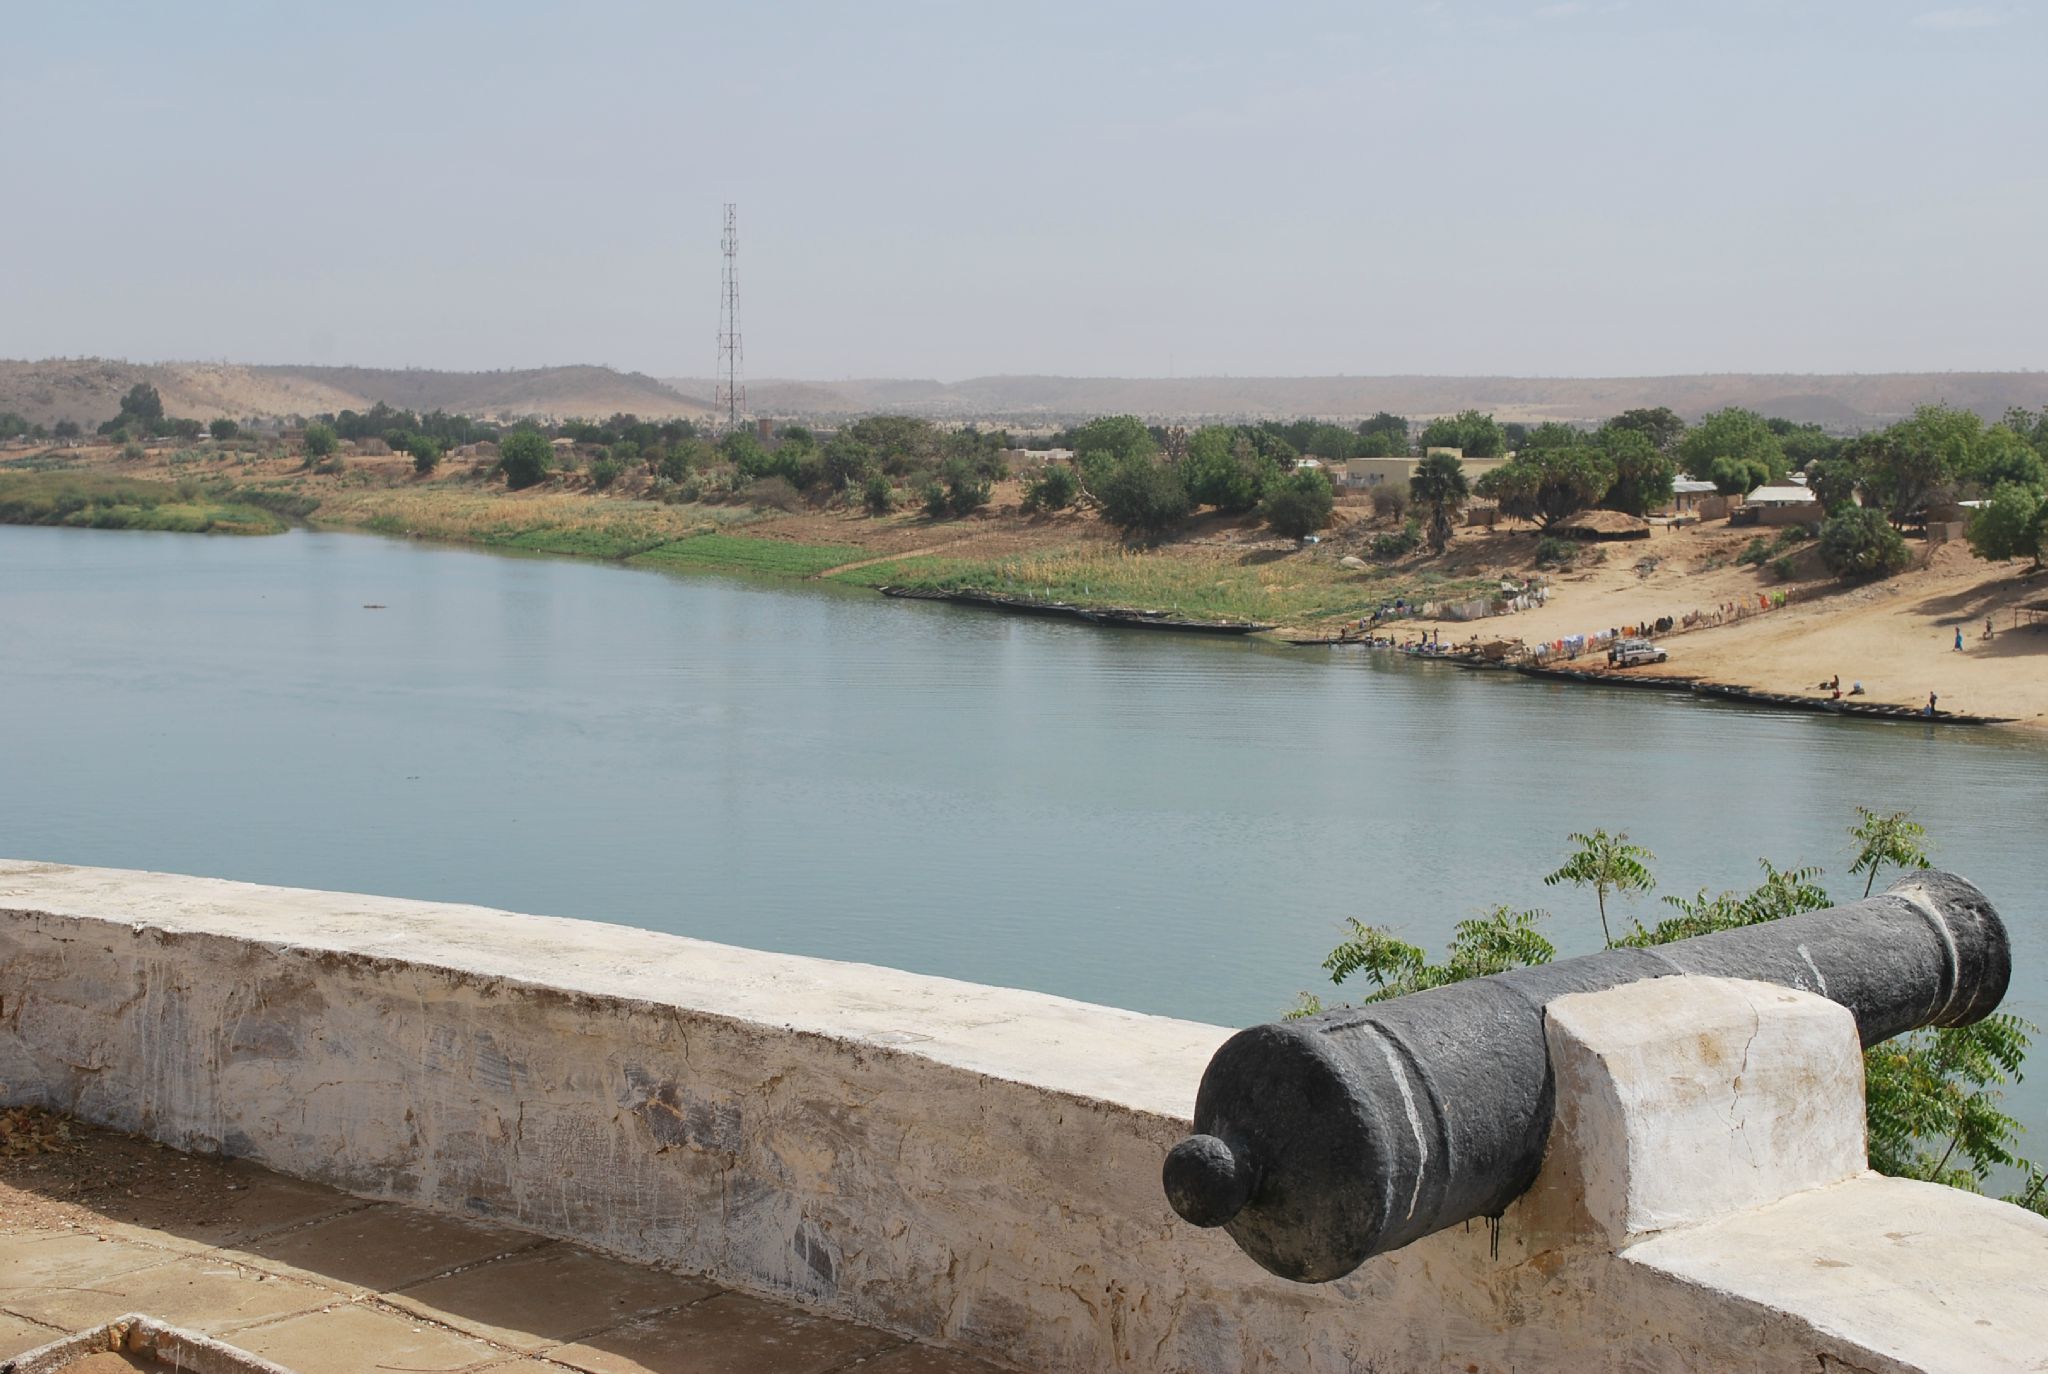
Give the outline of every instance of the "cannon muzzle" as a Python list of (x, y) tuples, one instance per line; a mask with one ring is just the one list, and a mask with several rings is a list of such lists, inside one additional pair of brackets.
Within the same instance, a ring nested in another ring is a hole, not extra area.
[(1811, 991), (1851, 1010), (1865, 1047), (1916, 1027), (1964, 1025), (1988, 1015), (2003, 999), (2012, 961), (2005, 928), (1983, 893), (1954, 875), (1924, 870), (1900, 877), (1882, 896), (1647, 949), (1618, 949), (1242, 1031), (1217, 1050), (1198, 1089), (1193, 1135), (1170, 1151), (1162, 1175), (1174, 1211), (1198, 1227), (1222, 1226), (1249, 1256), (1277, 1275), (1309, 1283), (1340, 1278), (1371, 1257), (1476, 1217), (1498, 1217), (1537, 1177), (1550, 1131), (1554, 1095), (1543, 1010), (1554, 997), (1682, 973), (1748, 979)]

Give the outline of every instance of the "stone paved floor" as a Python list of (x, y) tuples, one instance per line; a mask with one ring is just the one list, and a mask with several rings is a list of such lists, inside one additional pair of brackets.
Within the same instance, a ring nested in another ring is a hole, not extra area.
[(500, 1372), (514, 1374), (996, 1374), (994, 1367), (867, 1328), (721, 1289), (707, 1281), (613, 1260), (583, 1248), (513, 1230), (355, 1198), (242, 1163), (197, 1159), (143, 1141), (42, 1118), (32, 1131), (0, 1132), (0, 1359), (132, 1311), (211, 1335), (303, 1374)]

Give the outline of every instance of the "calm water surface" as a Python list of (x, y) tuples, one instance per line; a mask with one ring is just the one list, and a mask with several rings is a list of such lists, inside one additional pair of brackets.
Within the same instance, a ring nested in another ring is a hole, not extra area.
[[(1656, 852), (1664, 892), (1749, 884), (1759, 858), (1825, 865), (1844, 896), (1852, 805), (1912, 810), (1937, 836), (1936, 858), (1986, 888), (2013, 926), (2020, 970), (2008, 1007), (2048, 1022), (2041, 846), (2048, 809), (2048, 748), (2005, 732), (1869, 724), (1546, 685), (1343, 653), (1108, 632), (835, 591), (501, 556), (333, 533), (244, 539), (4, 528), (0, 538), (0, 854), (458, 901), (612, 921), (765, 948), (860, 960), (1236, 1025), (1277, 1015), (1319, 980), (1318, 962), (1352, 915), (1436, 947), (1456, 921), (1496, 902), (1548, 906), (1564, 953), (1598, 946), (1591, 894), (1541, 886), (1572, 829), (1623, 828)], [(2039, 1138), (2048, 1134), (2047, 1072), (2015, 1099)]]

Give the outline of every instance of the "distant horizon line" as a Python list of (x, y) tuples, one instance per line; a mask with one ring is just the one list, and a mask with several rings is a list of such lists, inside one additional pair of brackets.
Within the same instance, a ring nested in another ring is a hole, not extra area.
[[(1170, 375), (1134, 373), (982, 372), (949, 379), (926, 375), (875, 373), (826, 376), (789, 374), (749, 376), (741, 384), (797, 383), (827, 385), (838, 383), (909, 382), (956, 386), (978, 381), (1023, 379), (1161, 383), (1307, 381), (1415, 381), (1521, 380), (1540, 381), (1643, 381), (1731, 377), (1864, 378), (1939, 376), (2048, 377), (2047, 367), (1960, 368), (1898, 368), (1823, 370), (1728, 369), (1656, 372), (1555, 373), (1502, 371), (1426, 372), (1175, 373)], [(105, 363), (135, 367), (226, 367), (481, 375), (511, 373), (540, 373), (585, 368), (654, 380), (712, 381), (710, 374), (663, 372), (583, 361), (512, 366), (472, 367), (379, 364), (360, 362), (253, 362), (214, 358), (165, 358), (143, 360), (104, 354), (0, 358), (0, 364)]]

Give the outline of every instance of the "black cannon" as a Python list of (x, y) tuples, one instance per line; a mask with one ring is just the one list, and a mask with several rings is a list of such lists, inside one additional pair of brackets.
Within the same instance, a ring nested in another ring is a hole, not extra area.
[(1865, 1047), (1913, 1028), (1969, 1024), (1991, 1013), (2005, 993), (2012, 968), (2007, 933), (1988, 900), (1970, 882), (1923, 870), (1900, 878), (1883, 895), (1816, 912), (1643, 949), (1618, 949), (1242, 1031), (1220, 1047), (1204, 1074), (1195, 1106), (1195, 1134), (1172, 1149), (1162, 1171), (1167, 1197), (1178, 1215), (1200, 1227), (1222, 1226), (1257, 1263), (1285, 1278), (1313, 1283), (1340, 1278), (1371, 1257), (1476, 1217), (1499, 1217), (1539, 1173), (1551, 1124), (1554, 1092), (1544, 1029), (1545, 1006), (1555, 997), (1681, 973), (1759, 980), (1817, 993), (1851, 1010)]

